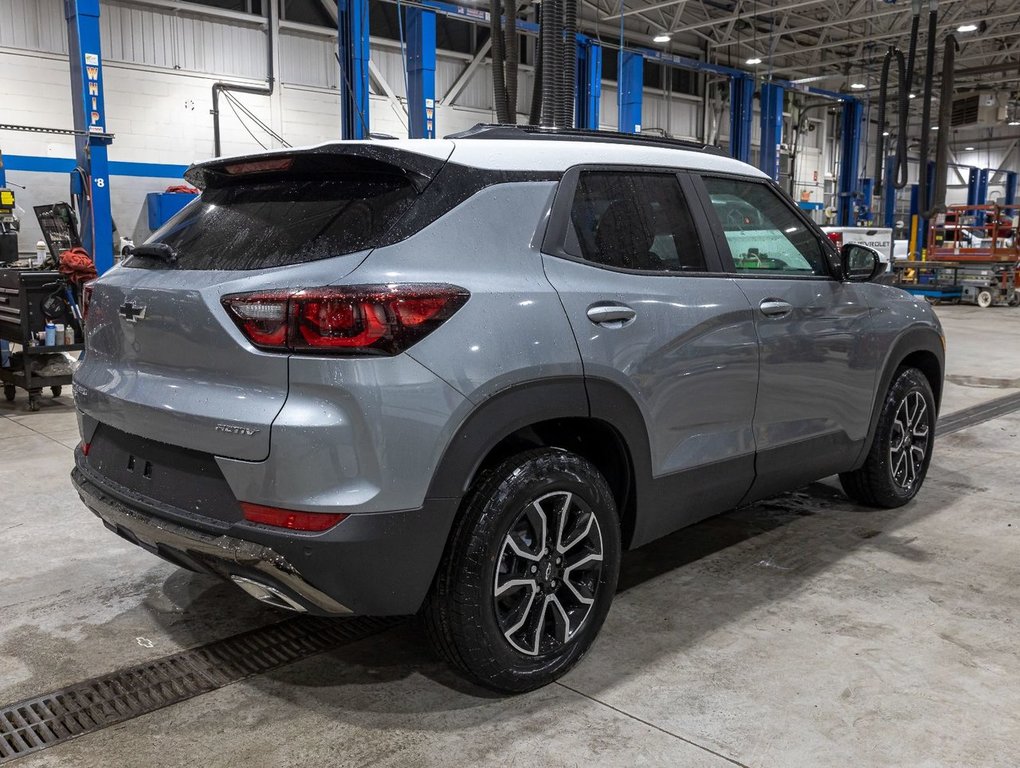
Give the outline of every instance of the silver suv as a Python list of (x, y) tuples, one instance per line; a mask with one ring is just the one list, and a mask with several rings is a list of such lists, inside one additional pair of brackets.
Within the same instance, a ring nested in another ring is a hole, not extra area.
[(931, 457), (945, 359), (941, 329), (930, 308), (900, 290), (870, 282), (881, 266), (875, 251), (854, 244), (839, 250), (759, 171), (700, 146), (622, 136), (482, 126), (445, 140), (351, 142), (205, 162), (187, 171), (202, 196), (91, 287), (87, 310), (87, 351), (73, 381), (82, 437), (72, 478), (85, 504), (120, 536), (182, 567), (229, 578), (254, 597), (285, 609), (331, 615), (420, 613), (434, 646), (470, 678), (493, 689), (522, 692), (555, 680), (580, 659), (600, 629), (615, 592), (621, 552), (728, 509), (837, 473), (850, 497), (865, 504), (902, 505), (918, 493)]

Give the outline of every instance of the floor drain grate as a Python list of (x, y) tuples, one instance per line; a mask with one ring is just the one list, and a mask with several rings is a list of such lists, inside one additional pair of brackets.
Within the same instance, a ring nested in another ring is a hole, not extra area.
[(313, 617), (299, 617), (244, 633), (76, 684), (66, 688), (0, 708), (0, 764), (157, 710), (241, 680), (362, 639), (395, 626), (398, 620), (365, 617), (349, 619), (321, 619)]

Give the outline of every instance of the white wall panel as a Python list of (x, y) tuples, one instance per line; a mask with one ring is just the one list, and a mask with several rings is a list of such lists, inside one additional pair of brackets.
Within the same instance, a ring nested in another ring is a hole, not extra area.
[(172, 68), (178, 64), (173, 45), (174, 29), (178, 21), (174, 16), (148, 8), (104, 4), (101, 9), (100, 22), (104, 60), (133, 62), (168, 68)]
[(284, 83), (336, 89), (338, 85), (339, 75), (336, 57), (337, 43), (335, 37), (327, 38), (319, 36), (306, 35), (288, 30), (280, 33), (280, 78)]
[(66, 23), (63, 16), (63, 4), (61, 0), (0, 0), (0, 46), (56, 53), (66, 53), (67, 49)]

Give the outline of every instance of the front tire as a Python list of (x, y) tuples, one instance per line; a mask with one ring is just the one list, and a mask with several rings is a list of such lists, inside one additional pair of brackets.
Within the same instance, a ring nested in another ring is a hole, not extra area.
[(864, 465), (857, 471), (839, 474), (840, 483), (849, 497), (862, 504), (883, 508), (896, 508), (909, 502), (917, 493), (923, 483), (932, 456), (936, 418), (936, 409), (931, 386), (921, 371), (915, 368), (901, 368), (896, 375), (885, 399), (872, 445)]
[(537, 449), (516, 455), (484, 474), (473, 484), (422, 612), (427, 634), (436, 651), (473, 681), (499, 692), (519, 693), (539, 688), (561, 677), (583, 657), (602, 626), (616, 589), (621, 549), (620, 528), (614, 500), (604, 476), (585, 458), (557, 449)]

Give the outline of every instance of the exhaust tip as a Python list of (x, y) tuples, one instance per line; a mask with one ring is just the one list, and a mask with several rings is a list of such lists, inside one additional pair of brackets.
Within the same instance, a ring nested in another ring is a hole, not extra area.
[(276, 588), (245, 577), (231, 575), (230, 579), (249, 595), (262, 602), (277, 608), (303, 613), (307, 611), (305, 607)]

